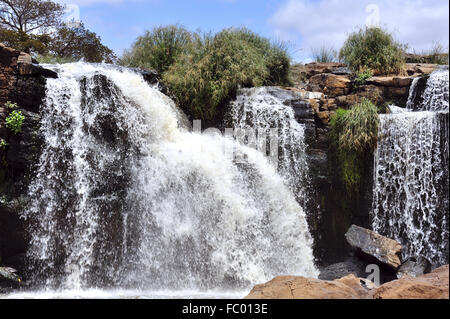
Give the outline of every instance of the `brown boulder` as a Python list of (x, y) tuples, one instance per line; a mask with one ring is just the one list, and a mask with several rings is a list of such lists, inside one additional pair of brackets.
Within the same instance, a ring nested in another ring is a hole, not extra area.
[(396, 241), (381, 235), (373, 231), (354, 225), (353, 224), (345, 235), (346, 238), (351, 247), (365, 254), (375, 258), (384, 264), (396, 270), (401, 266), (401, 251), (402, 247), (401, 244)]
[(325, 73), (331, 73), (336, 70), (345, 66), (345, 65), (341, 63), (329, 62), (331, 63), (313, 62), (312, 63), (306, 64), (304, 67), (306, 73), (308, 77), (309, 78), (315, 75)]
[(411, 84), (413, 80), (411, 77), (397, 77), (375, 76), (377, 77), (372, 77), (365, 82), (368, 84), (376, 85), (378, 86), (393, 87), (400, 88), (409, 87)]
[(376, 290), (374, 297), (376, 299), (449, 299), (449, 266), (446, 265), (428, 274), (417, 277), (404, 276), (400, 279), (386, 283)]
[(330, 74), (328, 73), (324, 73), (313, 76), (310, 79), (306, 90), (311, 91), (322, 92), (326, 95), (330, 97), (334, 97), (348, 94), (350, 90), (351, 86), (351, 81), (348, 76)]
[(324, 281), (316, 279), (292, 276), (280, 276), (267, 283), (255, 286), (250, 293), (245, 299), (371, 299), (373, 292), (369, 283), (367, 289), (360, 284), (362, 280), (366, 285), (366, 281), (353, 275), (348, 276), (334, 281)]

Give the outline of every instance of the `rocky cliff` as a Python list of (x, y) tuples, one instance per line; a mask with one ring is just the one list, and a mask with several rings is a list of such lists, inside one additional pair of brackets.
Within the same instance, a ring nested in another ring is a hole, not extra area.
[[(39, 156), (40, 145), (39, 128), (39, 108), (45, 95), (46, 77), (56, 77), (56, 74), (37, 65), (30, 55), (6, 47), (0, 43), (0, 141), (2, 145), (0, 149), (0, 265), (4, 265), (21, 268), (23, 255), (26, 249), (27, 241), (23, 223), (19, 218), (18, 213), (26, 191), (30, 176)], [(11, 110), (6, 107), (6, 102), (17, 103), (17, 110), (23, 114), (24, 119), (21, 131), (16, 134), (6, 127), (6, 119)]]
[[(313, 195), (316, 209), (321, 218), (320, 225), (316, 225), (317, 232), (321, 235), (316, 240), (316, 256), (324, 265), (341, 261), (350, 252), (350, 247), (343, 237), (350, 225), (354, 224), (370, 229), (369, 213), (372, 202), (373, 166), (372, 159), (366, 162), (364, 175), (360, 177), (365, 181), (362, 185), (357, 195), (350, 200), (348, 195), (340, 183), (336, 171), (336, 165), (330, 147), (329, 135), (330, 125), (330, 118), (338, 108), (348, 109), (365, 98), (370, 100), (379, 106), (392, 104), (405, 107), (409, 96), (409, 91), (414, 78), (420, 77), (419, 83), (425, 83), (428, 76), (439, 66), (432, 64), (407, 64), (403, 76), (372, 77), (361, 83), (357, 83), (354, 76), (342, 63), (309, 63), (311, 64), (293, 66), (292, 71), (294, 78), (295, 87), (282, 89), (291, 91), (298, 99), (291, 98), (289, 103), (294, 107), (298, 121), (306, 125), (306, 140), (308, 145), (309, 161), (311, 170)], [(418, 87), (423, 89), (423, 84)]]

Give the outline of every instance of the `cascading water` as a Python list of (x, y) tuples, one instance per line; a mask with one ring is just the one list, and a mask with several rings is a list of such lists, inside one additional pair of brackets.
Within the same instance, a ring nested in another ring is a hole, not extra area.
[(449, 131), (448, 94), (449, 76), (448, 69), (442, 68), (431, 74), (419, 103), (414, 102), (417, 98), (415, 91), (418, 81), (413, 81), (407, 110), (393, 106), (392, 114), (380, 115), (379, 143), (375, 156), (375, 167), (372, 221), (374, 230), (404, 243), (406, 256), (424, 255), (436, 266), (448, 264), (449, 254), (449, 233), (448, 229), (449, 209), (449, 147)]
[[(53, 67), (59, 73), (59, 79), (48, 79), (46, 102), (41, 111), (43, 118), (41, 128), (45, 141), (37, 172), (30, 186), (29, 203), (23, 214), (29, 224), (32, 240), (28, 255), (31, 278), (36, 285), (54, 289), (100, 289), (179, 290), (204, 291), (210, 289), (247, 291), (252, 285), (270, 280), (276, 275), (293, 274), (315, 277), (319, 274), (313, 263), (312, 242), (303, 210), (276, 170), (262, 153), (220, 135), (207, 135), (190, 132), (181, 126), (177, 109), (171, 100), (145, 82), (142, 76), (130, 70), (110, 66), (76, 63)], [(234, 149), (245, 155), (245, 162), (236, 162), (226, 150)]]
[(293, 108), (285, 104), (283, 99), (277, 96), (273, 88), (267, 87), (260, 88), (241, 89), (236, 100), (232, 104), (230, 112), (231, 121), (234, 128), (244, 130), (257, 128), (262, 134), (264, 142), (264, 136), (270, 136), (272, 128), (277, 128), (276, 136), (278, 137), (278, 170), (285, 180), (285, 184), (293, 191), (298, 201), (304, 207), (308, 200), (307, 192), (308, 182), (308, 166), (306, 153), (305, 136), (305, 127), (296, 120)]

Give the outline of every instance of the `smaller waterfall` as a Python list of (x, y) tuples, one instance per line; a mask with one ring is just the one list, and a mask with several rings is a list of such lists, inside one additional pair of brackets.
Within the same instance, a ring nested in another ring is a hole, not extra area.
[(448, 229), (449, 209), (448, 133), (449, 122), (448, 103), (449, 99), (448, 88), (449, 78), (448, 68), (442, 68), (432, 73), (428, 80), (422, 94), (418, 96), (417, 87), (420, 79), (413, 80), (406, 110), (393, 105), (390, 114), (380, 115), (379, 142), (375, 157), (372, 223), (375, 231), (399, 241), (405, 246), (405, 255), (424, 255), (436, 266), (448, 263), (449, 253), (449, 233)]

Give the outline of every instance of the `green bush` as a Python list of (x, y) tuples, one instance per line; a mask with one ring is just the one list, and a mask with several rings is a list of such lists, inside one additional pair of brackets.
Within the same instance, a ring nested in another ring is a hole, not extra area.
[(14, 134), (20, 133), (22, 130), (22, 125), (25, 118), (22, 114), (22, 113), (23, 112), (14, 110), (10, 113), (6, 119), (6, 127), (10, 129)]
[(339, 56), (342, 61), (347, 64), (355, 72), (361, 72), (366, 70), (370, 70), (375, 74), (396, 74), (400, 72), (404, 64), (404, 46), (396, 42), (390, 33), (378, 27), (371, 27), (369, 28), (361, 29), (349, 36), (341, 50)]
[(208, 34), (203, 36), (196, 36), (188, 50), (177, 58), (175, 63), (163, 74), (163, 82), (182, 108), (193, 117), (207, 121), (213, 119), (219, 110), (236, 92), (239, 87), (252, 87), (266, 85), (286, 85), (290, 83), (289, 76), (290, 58), (286, 52), (286, 48), (279, 44), (273, 44), (268, 39), (261, 37), (246, 29), (233, 29), (225, 30), (215, 35)]
[(133, 45), (132, 49), (124, 54), (120, 62), (122, 65), (146, 69), (150, 68), (155, 70), (161, 74), (167, 71), (169, 66), (173, 64), (178, 56), (186, 51), (188, 46), (192, 43), (194, 35), (183, 27), (174, 25), (175, 26), (155, 27), (152, 31), (147, 31), (144, 35), (139, 37)]
[(361, 72), (357, 72), (354, 81), (354, 86), (357, 88), (365, 84), (367, 80), (373, 77), (373, 73), (369, 70), (368, 70)]
[(350, 110), (338, 109), (336, 113), (331, 119), (330, 123), (331, 127), (330, 135), (332, 146), (338, 163), (339, 177), (349, 193), (355, 192), (360, 186), (367, 154), (372, 154), (377, 144), (379, 121), (378, 111), (377, 106), (365, 98), (361, 103), (354, 105)]

